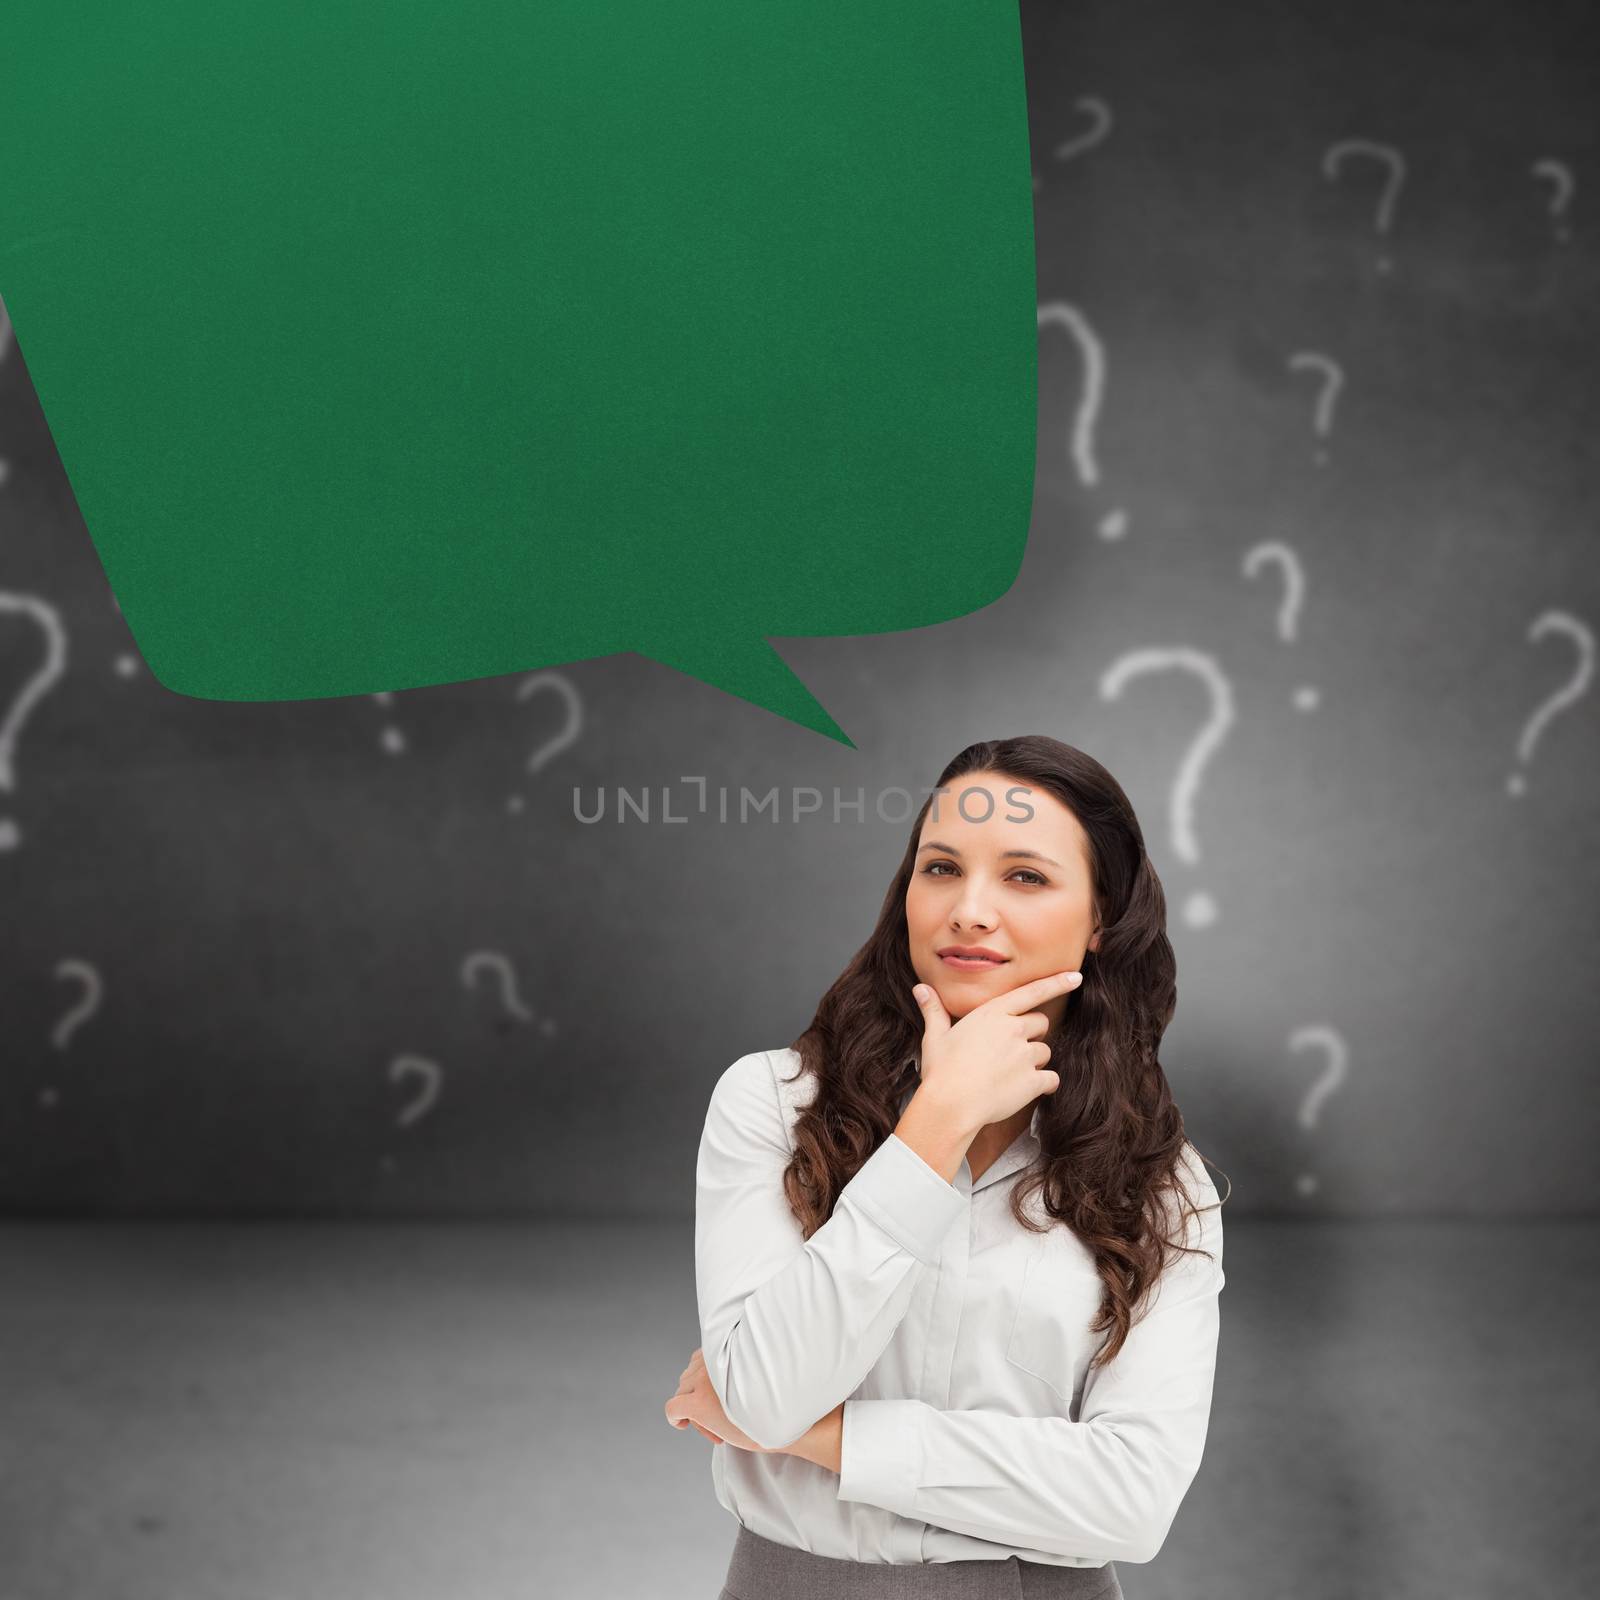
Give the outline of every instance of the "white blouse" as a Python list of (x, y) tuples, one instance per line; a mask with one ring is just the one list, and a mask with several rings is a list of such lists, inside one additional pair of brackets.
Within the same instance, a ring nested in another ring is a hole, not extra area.
[[(1091, 1254), (1064, 1222), (1032, 1235), (1009, 1214), (1009, 1182), (1038, 1152), (1037, 1120), (973, 1182), (967, 1160), (951, 1184), (892, 1133), (841, 1191), (831, 1218), (807, 1240), (788, 1207), (780, 1177), (793, 1152), (792, 1125), (816, 1088), (810, 1076), (784, 1085), (801, 1061), (789, 1048), (742, 1055), (715, 1083), (698, 1152), (695, 1253), (702, 1354), (729, 1420), (766, 1448), (791, 1443), (844, 1400), (841, 1475), (800, 1458), (714, 1444), (711, 1468), (717, 1499), (742, 1525), (771, 1540), (833, 1558), (902, 1564), (1009, 1558), (1073, 1567), (1154, 1560), (1199, 1466), (1207, 1431), (1219, 1328), (1222, 1233), (1216, 1190), (1191, 1143), (1183, 1151), (1188, 1191), (1202, 1211), (1181, 1238), (1214, 1256), (1175, 1255), (1112, 1364), (1088, 1376), (1088, 1361), (1107, 1335), (1088, 1332), (1102, 1292)], [(1181, 1210), (1169, 1199), (1169, 1235)], [(1047, 1218), (1033, 1195), (1029, 1215)]]

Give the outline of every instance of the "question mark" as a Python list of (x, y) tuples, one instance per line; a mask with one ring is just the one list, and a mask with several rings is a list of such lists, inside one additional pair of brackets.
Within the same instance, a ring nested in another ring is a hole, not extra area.
[[(481, 967), (488, 967), (498, 972), (501, 979), (502, 999), (507, 1009), (521, 1020), (531, 1022), (534, 1016), (522, 1002), (517, 994), (515, 977), (508, 958), (500, 952), (486, 950), (473, 953), (463, 960), (460, 977), (465, 987), (476, 988), (474, 973)], [(547, 1017), (539, 1023), (540, 1032), (548, 1037), (556, 1033), (556, 1023)]]
[[(84, 985), (86, 993), (79, 1005), (58, 1022), (51, 1036), (53, 1048), (64, 1051), (76, 1028), (98, 1009), (102, 993), (102, 986), (97, 970), (88, 962), (67, 958), (58, 963), (53, 973), (58, 978), (75, 978)], [(47, 1086), (38, 1091), (39, 1104), (51, 1109), (59, 1100), (56, 1090)]]
[[(391, 723), (384, 728), (380, 740), (382, 747), (393, 756), (406, 750), (406, 742), (402, 731)], [(378, 704), (387, 708), (391, 707), (393, 702), (393, 692), (386, 691), (377, 693), (371, 696)]]
[[(0, 590), (0, 612), (26, 613), (36, 621), (46, 636), (47, 650), (45, 663), (24, 685), (5, 720), (0, 723), (0, 790), (11, 791), (15, 789), (14, 752), (23, 726), (34, 706), (62, 675), (67, 661), (66, 635), (58, 612), (46, 602), (35, 596)], [(0, 818), (0, 850), (11, 850), (19, 844), (21, 835), (18, 825), (11, 818)]]
[(73, 1032), (99, 1009), (104, 987), (97, 971), (89, 962), (67, 957), (59, 962), (54, 969), (54, 976), (58, 979), (72, 978), (83, 984), (85, 992), (84, 998), (58, 1022), (52, 1034), (52, 1045), (58, 1050), (65, 1050)]
[(442, 1072), (437, 1063), (419, 1056), (407, 1054), (394, 1058), (389, 1065), (390, 1082), (397, 1082), (404, 1076), (413, 1075), (423, 1079), (423, 1090), (417, 1099), (403, 1109), (396, 1119), (397, 1126), (406, 1126), (415, 1121), (431, 1109), (438, 1097), (442, 1080)]
[(1104, 141), (1112, 127), (1112, 117), (1110, 109), (1103, 100), (1092, 97), (1083, 97), (1074, 102), (1076, 108), (1091, 117), (1092, 126), (1088, 132), (1074, 139), (1063, 143), (1056, 148), (1055, 156), (1058, 161), (1065, 162)]
[[(1530, 626), (1528, 637), (1534, 643), (1548, 633), (1563, 633), (1573, 640), (1579, 660), (1571, 680), (1541, 704), (1523, 729), (1518, 745), (1518, 761), (1525, 765), (1530, 759), (1536, 742), (1545, 725), (1560, 711), (1580, 698), (1588, 687), (1593, 676), (1595, 648), (1594, 636), (1587, 626), (1569, 613), (1552, 608), (1541, 614)], [(1507, 789), (1512, 796), (1520, 796), (1526, 792), (1526, 780), (1518, 770), (1507, 777)]]
[[(1278, 564), (1284, 575), (1284, 597), (1278, 613), (1277, 622), (1279, 637), (1286, 642), (1294, 643), (1299, 613), (1303, 604), (1305, 585), (1303, 569), (1298, 557), (1289, 545), (1277, 541), (1265, 541), (1251, 548), (1245, 555), (1242, 568), (1244, 576), (1253, 579), (1264, 564), (1271, 562)], [(1297, 709), (1307, 711), (1314, 709), (1319, 701), (1318, 691), (1309, 685), (1295, 689), (1292, 699)]]
[[(1343, 160), (1352, 155), (1376, 160), (1389, 167), (1389, 177), (1379, 202), (1377, 225), (1380, 234), (1388, 234), (1395, 202), (1405, 174), (1405, 159), (1395, 147), (1363, 139), (1351, 139), (1334, 143), (1326, 150), (1323, 166), (1324, 177), (1336, 180)], [(1385, 256), (1379, 259), (1378, 270), (1385, 273), (1391, 269), (1389, 259)]]
[[(583, 727), (582, 705), (577, 690), (567, 678), (554, 671), (540, 671), (524, 679), (517, 689), (516, 698), (521, 702), (542, 689), (554, 690), (565, 703), (568, 713), (568, 724), (550, 741), (536, 750), (527, 763), (526, 771), (537, 773), (550, 759), (575, 741)], [(517, 795), (507, 800), (508, 810), (516, 812), (523, 808), (523, 796)]]
[[(1348, 1049), (1341, 1035), (1329, 1025), (1307, 1025), (1297, 1029), (1289, 1038), (1289, 1048), (1297, 1053), (1309, 1048), (1318, 1048), (1326, 1051), (1327, 1067), (1305, 1096), (1299, 1109), (1299, 1124), (1307, 1130), (1314, 1128), (1322, 1104), (1344, 1080), (1347, 1074)], [(1303, 1196), (1312, 1193), (1316, 1187), (1316, 1179), (1311, 1174), (1303, 1174), (1297, 1181), (1297, 1188)]]
[(484, 950), (471, 953), (463, 960), (461, 968), (461, 982), (468, 988), (476, 988), (475, 974), (480, 968), (487, 967), (500, 975), (503, 1004), (510, 1013), (523, 1021), (532, 1021), (532, 1014), (521, 1001), (517, 993), (515, 976), (508, 958), (501, 952)]
[[(1099, 484), (1099, 472), (1094, 453), (1094, 430), (1103, 399), (1106, 363), (1101, 343), (1080, 310), (1066, 302), (1050, 302), (1037, 307), (1038, 327), (1057, 326), (1066, 328), (1078, 342), (1083, 362), (1083, 380), (1081, 396), (1074, 424), (1071, 451), (1080, 481), (1090, 488)], [(1108, 540), (1120, 538), (1126, 532), (1127, 520), (1125, 511), (1116, 510), (1103, 519), (1098, 530), (1101, 537)]]
[[(1315, 414), (1315, 428), (1319, 437), (1325, 439), (1331, 430), (1334, 408), (1343, 386), (1344, 375), (1341, 366), (1331, 358), (1318, 352), (1302, 351), (1290, 356), (1287, 363), (1290, 371), (1311, 370), (1320, 373), (1323, 379)], [(1325, 450), (1319, 449), (1316, 459), (1319, 465), (1326, 465), (1327, 455)]]
[(1549, 208), (1551, 215), (1557, 219), (1556, 238), (1564, 243), (1569, 237), (1564, 215), (1570, 203), (1575, 187), (1575, 182), (1570, 166), (1556, 159), (1542, 159), (1533, 163), (1530, 170), (1534, 177), (1552, 182), (1554, 189)]
[[(115, 657), (114, 669), (121, 677), (130, 678), (138, 671), (138, 661), (135, 655), (127, 651)], [(121, 615), (122, 609), (116, 595), (112, 591), (111, 598), (113, 608)]]
[[(1099, 688), (1101, 699), (1116, 699), (1129, 679), (1157, 671), (1183, 670), (1198, 678), (1210, 690), (1211, 714), (1187, 750), (1176, 778), (1170, 802), (1173, 846), (1182, 861), (1192, 865), (1200, 859), (1192, 825), (1192, 809), (1205, 763), (1224, 740), (1235, 719), (1232, 687), (1212, 657), (1188, 647), (1138, 649), (1121, 657), (1103, 674)], [(1186, 900), (1183, 914), (1191, 927), (1209, 926), (1217, 920), (1218, 910), (1210, 895), (1197, 891)]]

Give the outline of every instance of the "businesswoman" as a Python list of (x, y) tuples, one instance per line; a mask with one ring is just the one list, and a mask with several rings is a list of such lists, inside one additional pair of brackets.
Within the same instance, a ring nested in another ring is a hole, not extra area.
[(1220, 1199), (1186, 1131), (1156, 1052), (1177, 998), (1163, 893), (1126, 794), (1099, 762), (1049, 737), (973, 744), (949, 764), (919, 815), (873, 931), (792, 1046), (740, 1056), (714, 1084), (698, 1155), (695, 1249), (701, 1339), (664, 1410), (671, 1425), (711, 1439), (714, 1493), (739, 1524), (721, 1600), (902, 1596), (1121, 1596), (1116, 1563), (1154, 1560), (1200, 1464), (1210, 1411), (1223, 1284)]

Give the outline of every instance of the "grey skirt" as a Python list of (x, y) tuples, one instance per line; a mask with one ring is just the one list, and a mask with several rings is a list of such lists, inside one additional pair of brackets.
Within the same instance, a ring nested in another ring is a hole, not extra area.
[(740, 1525), (720, 1600), (924, 1600), (1013, 1600), (1021, 1595), (1051, 1600), (1121, 1600), (1123, 1595), (1113, 1562), (1097, 1567), (1069, 1567), (1025, 1561), (1013, 1556), (1000, 1560), (979, 1559), (919, 1564), (867, 1563), (822, 1556), (772, 1541)]

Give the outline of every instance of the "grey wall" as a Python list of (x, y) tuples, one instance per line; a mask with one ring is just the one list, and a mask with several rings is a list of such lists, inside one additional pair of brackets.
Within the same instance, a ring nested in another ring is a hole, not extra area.
[[(1582, 5), (1202, 6), (1024, 4), (1035, 162), (1041, 343), (1037, 487), (1029, 558), (1011, 594), (972, 618), (895, 636), (783, 641), (783, 654), (858, 743), (854, 753), (638, 656), (373, 699), (237, 707), (164, 692), (135, 659), (12, 341), (0, 366), (0, 590), (28, 605), (0, 612), (0, 721), (44, 663), (54, 617), (65, 663), (17, 728), (0, 813), (20, 834), (0, 858), (0, 1208), (18, 1214), (691, 1214), (695, 1146), (711, 1083), (739, 1053), (787, 1044), (868, 930), (907, 833), (893, 788), (922, 792), (969, 740), (1038, 730), (1083, 746), (1119, 775), (1139, 810), (1172, 906), (1181, 1003), (1162, 1055), (1195, 1142), (1231, 1176), (1238, 1215), (1590, 1214), (1596, 1207), (1596, 710), (1591, 686), (1538, 720), (1589, 659), (1600, 608), (1596, 539), (1597, 134), (1592, 25)], [(777, 788), (785, 815), (737, 822), (740, 792)], [(617, 821), (616, 790), (652, 791), (651, 822)], [(1392, 146), (1403, 166), (1335, 152), (1348, 139)], [(835, 791), (867, 814), (831, 817)]]

